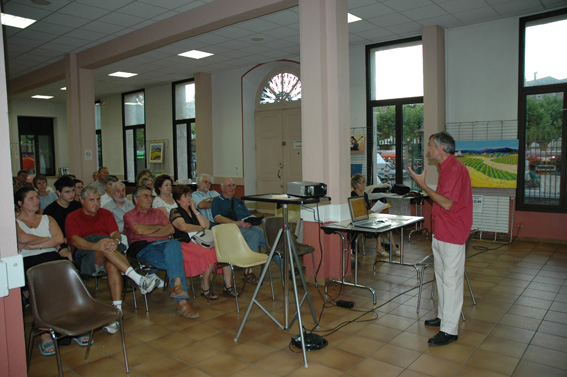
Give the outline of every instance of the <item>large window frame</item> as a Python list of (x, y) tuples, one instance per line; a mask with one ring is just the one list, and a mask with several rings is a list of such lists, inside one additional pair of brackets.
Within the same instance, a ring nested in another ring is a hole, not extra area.
[[(367, 123), (366, 138), (367, 142), (366, 151), (367, 161), (366, 165), (367, 169), (366, 173), (368, 184), (373, 184), (377, 182), (378, 169), (376, 167), (376, 154), (378, 141), (374, 123), (374, 109), (381, 107), (386, 107), (391, 106), (395, 107), (395, 161), (392, 161), (394, 166), (403, 167), (402, 169), (395, 169), (395, 175), (387, 183), (393, 185), (394, 183), (401, 184), (408, 184), (412, 185), (412, 179), (408, 180), (409, 175), (404, 165), (404, 144), (403, 123), (404, 119), (403, 112), (404, 106), (412, 105), (423, 104), (423, 96), (408, 97), (376, 100), (372, 99), (374, 81), (373, 70), (373, 62), (372, 55), (374, 50), (396, 46), (403, 47), (415, 44), (422, 44), (422, 36), (415, 37), (383, 43), (374, 44), (366, 46), (366, 66), (367, 84), (366, 88), (367, 108)], [(423, 149), (421, 149), (421, 158), (423, 158)]]
[[(43, 174), (47, 176), (55, 176), (56, 172), (55, 161), (54, 132), (54, 118), (44, 117), (40, 117), (18, 116), (18, 141), (20, 152), (20, 163), (21, 169), (27, 170), (29, 174)], [(28, 169), (28, 163), (23, 160), (28, 157), (34, 164), (34, 169)]]
[[(194, 79), (188, 79), (179, 81), (172, 83), (173, 144), (174, 166), (174, 179), (179, 180), (192, 179), (196, 178), (197, 168), (196, 141), (196, 127), (194, 103), (192, 109), (179, 109), (177, 105), (179, 101), (177, 97), (176, 88), (181, 85), (193, 84), (195, 91), (196, 89)], [(185, 157), (181, 156), (185, 153)]]
[[(545, 23), (546, 18), (551, 22), (558, 17), (567, 18), (567, 8), (557, 11), (521, 18), (519, 29), (519, 69), (518, 86), (519, 90), (518, 103), (518, 122), (519, 156), (527, 156), (518, 159), (517, 192), (516, 209), (525, 211), (567, 213), (567, 184), (566, 180), (567, 168), (564, 161), (567, 150), (567, 104), (567, 82), (550, 84), (538, 83), (526, 85), (525, 74), (526, 28), (537, 22)], [(548, 161), (545, 166), (535, 165), (528, 161), (530, 166), (526, 166), (526, 159), (532, 158), (531, 148), (526, 147), (528, 140), (526, 134), (529, 130), (528, 115), (528, 98), (542, 98), (546, 96), (557, 96), (561, 94), (563, 98), (562, 105), (561, 157), (558, 164), (552, 165)], [(554, 186), (558, 186), (556, 180), (560, 178), (558, 198), (554, 191), (546, 189), (544, 183), (539, 180), (552, 181), (548, 175), (553, 175)], [(543, 167), (554, 167), (552, 172), (544, 171)], [(537, 187), (537, 191), (533, 194), (531, 190), (536, 190), (533, 186)], [(562, 44), (557, 44), (556, 48), (561, 48)], [(540, 203), (535, 203), (538, 198)], [(533, 183), (535, 179), (537, 186)]]
[[(145, 113), (145, 93), (144, 89), (123, 93), (122, 94), (122, 110), (123, 132), (124, 172), (124, 178), (129, 182), (135, 182), (135, 178), (138, 172), (146, 168), (147, 166), (146, 139), (146, 135), (145, 122), (146, 118)], [(140, 92), (144, 98), (142, 102), (143, 106), (143, 118), (142, 122), (137, 122), (133, 124), (127, 124), (126, 97)], [(130, 152), (129, 154), (128, 141), (131, 134), (132, 138), (132, 143), (134, 154), (132, 157)], [(141, 157), (139, 155), (139, 151), (143, 151)]]
[(103, 166), (102, 145), (102, 134), (101, 130), (102, 126), (101, 114), (102, 110), (102, 102), (99, 100), (95, 102), (95, 122), (96, 144), (97, 168), (97, 170)]

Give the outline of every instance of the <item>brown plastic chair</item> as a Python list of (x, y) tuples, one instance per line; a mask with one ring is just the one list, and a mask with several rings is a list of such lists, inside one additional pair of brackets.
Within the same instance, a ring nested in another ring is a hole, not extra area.
[[(233, 284), (233, 289), (236, 289), (236, 283), (234, 271), (234, 267), (247, 268), (261, 265), (267, 263), (268, 256), (265, 254), (253, 252), (248, 246), (241, 232), (236, 224), (220, 224), (213, 227), (212, 230), (214, 238), (217, 262), (213, 271), (218, 271), (219, 265), (225, 264), (230, 266), (232, 272)], [(235, 298), (238, 314), (239, 312), (239, 305), (238, 300), (239, 292), (235, 292), (236, 296)], [(273, 285), (270, 269), (270, 285), (272, 292), (272, 299), (274, 299)], [(246, 280), (244, 280), (243, 291), (246, 284)], [(213, 284), (214, 280), (215, 274), (213, 277)]]
[[(36, 336), (45, 332), (49, 333), (54, 344), (59, 375), (63, 376), (60, 353), (57, 339), (68, 336), (75, 337), (90, 332), (90, 339), (93, 339), (94, 330), (118, 320), (120, 329), (126, 372), (129, 373), (129, 368), (123, 330), (121, 311), (113, 306), (98, 302), (91, 296), (78, 273), (70, 261), (53, 261), (34, 266), (27, 271), (28, 284), (31, 296), (31, 307), (34, 320), (31, 326), (28, 343), (27, 362), (29, 368), (33, 346), (33, 341)], [(85, 359), (87, 359), (90, 349), (90, 342), (86, 350)]]
[[(262, 220), (266, 246), (267, 251), (271, 251), (273, 244), (274, 243), (278, 233), (283, 226), (283, 217), (274, 216), (272, 217), (266, 217)], [(314, 249), (311, 245), (298, 243), (294, 237), (293, 239), (296, 252), (298, 257), (311, 253), (315, 284), (318, 287), (316, 276), (316, 269), (314, 253)], [(284, 249), (284, 242), (283, 237), (286, 236), (282, 233), (275, 252), (283, 257)], [(283, 275), (283, 268), (282, 271), (282, 282), (285, 277)]]

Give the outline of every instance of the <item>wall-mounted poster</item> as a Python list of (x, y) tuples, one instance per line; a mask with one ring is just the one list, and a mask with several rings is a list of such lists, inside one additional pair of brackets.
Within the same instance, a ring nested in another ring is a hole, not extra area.
[(461, 160), (467, 167), (471, 178), (472, 187), (493, 188), (515, 188), (517, 179), (518, 149), (519, 144), (518, 140), (491, 140), (489, 141), (460, 141), (456, 142), (456, 149), (455, 156)]
[(364, 154), (365, 146), (365, 135), (363, 134), (351, 134), (351, 144), (350, 148), (351, 154)]
[(158, 164), (162, 164), (164, 160), (164, 149), (165, 143), (163, 142), (150, 142), (149, 145), (149, 151), (150, 149), (149, 158), (149, 163)]

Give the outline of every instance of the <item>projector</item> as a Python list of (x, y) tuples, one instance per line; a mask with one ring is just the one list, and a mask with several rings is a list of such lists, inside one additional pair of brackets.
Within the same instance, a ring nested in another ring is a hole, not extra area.
[(306, 181), (299, 181), (297, 182), (291, 182), (287, 183), (286, 191), (287, 195), (292, 196), (306, 198), (317, 198), (325, 196), (327, 193), (327, 185), (323, 183)]

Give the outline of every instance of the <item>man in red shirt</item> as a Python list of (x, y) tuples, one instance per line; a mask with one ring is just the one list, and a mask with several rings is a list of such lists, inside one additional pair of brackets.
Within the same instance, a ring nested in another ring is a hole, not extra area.
[(124, 232), (128, 238), (130, 245), (129, 251), (137, 250), (135, 257), (140, 260), (160, 269), (165, 269), (170, 280), (172, 291), (171, 296), (177, 303), (177, 312), (185, 318), (194, 319), (200, 316), (197, 310), (191, 307), (186, 299), (190, 297), (187, 292), (186, 279), (183, 260), (183, 252), (180, 242), (168, 237), (174, 233), (174, 229), (170, 221), (162, 211), (151, 206), (153, 200), (151, 190), (144, 185), (136, 188), (132, 194), (135, 208), (124, 214)]
[[(121, 309), (122, 303), (122, 292), (123, 284), (121, 272), (138, 284), (143, 295), (151, 291), (160, 283), (155, 277), (139, 275), (131, 266), (125, 256), (121, 251), (125, 250), (125, 246), (120, 242), (121, 238), (116, 221), (110, 211), (100, 208), (100, 195), (97, 188), (93, 186), (87, 186), (82, 190), (81, 197), (82, 208), (78, 209), (67, 216), (65, 223), (67, 241), (72, 246), (73, 259), (82, 275), (89, 276), (105, 268), (107, 272), (109, 287), (114, 306)], [(111, 333), (118, 331), (118, 322), (105, 327), (105, 330)]]
[(465, 264), (465, 244), (471, 230), (473, 220), (472, 203), (472, 188), (468, 170), (462, 162), (455, 158), (455, 142), (452, 136), (446, 132), (440, 132), (433, 135), (429, 138), (427, 154), (428, 158), (437, 163), (440, 171), (438, 185), (436, 190), (431, 189), (425, 182), (426, 168), (422, 174), (417, 174), (409, 167), (411, 176), (422, 190), (433, 200), (432, 217), (432, 230), (433, 236), (432, 245), (435, 273), (438, 295), (438, 318), (424, 321), (426, 326), (435, 327), (440, 326), (440, 332), (429, 340), (428, 344), (437, 346), (446, 345), (458, 339), (458, 324), (463, 302), (463, 280)]

